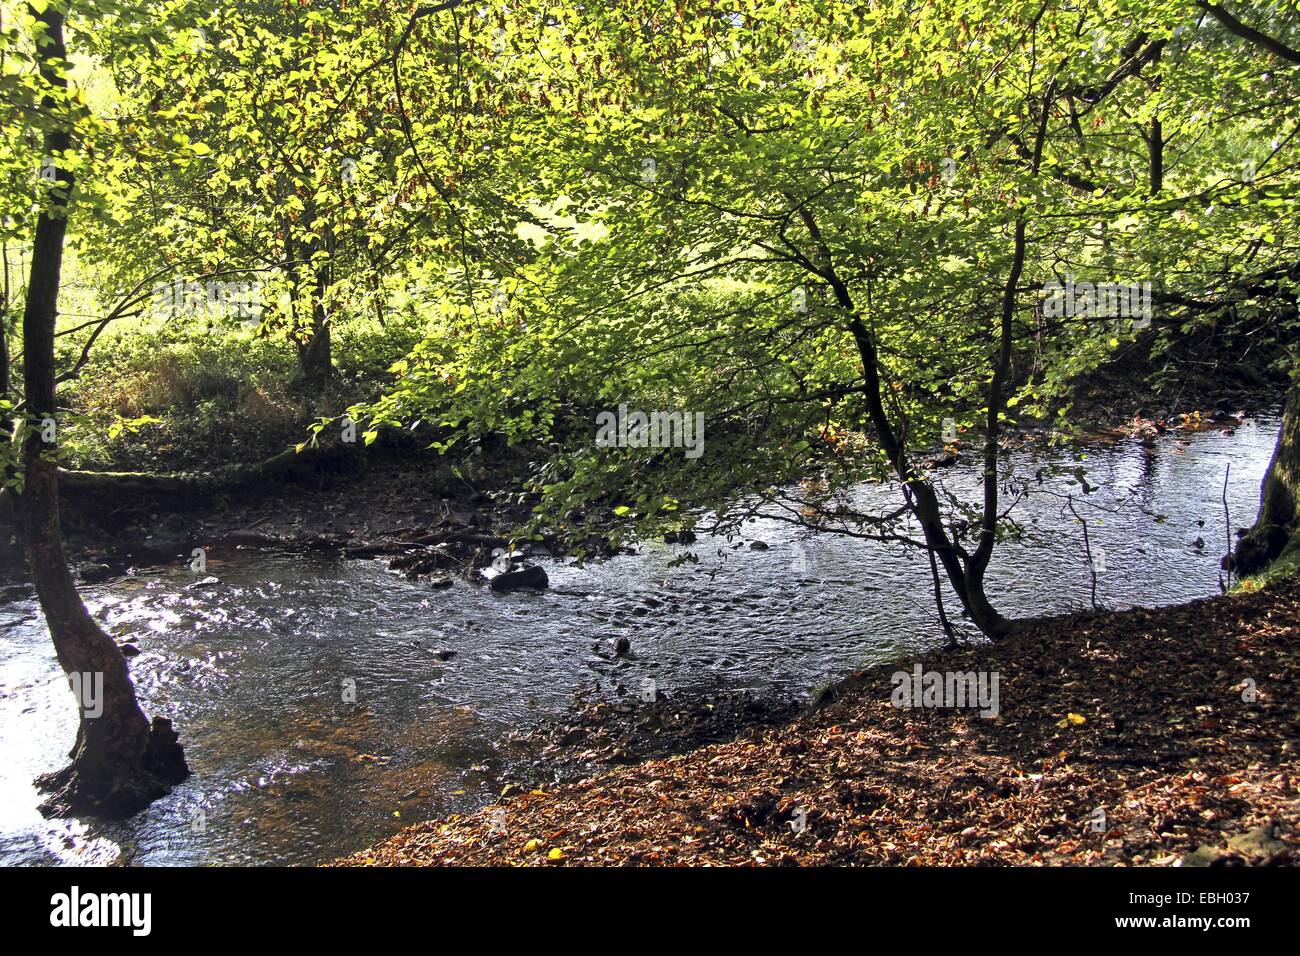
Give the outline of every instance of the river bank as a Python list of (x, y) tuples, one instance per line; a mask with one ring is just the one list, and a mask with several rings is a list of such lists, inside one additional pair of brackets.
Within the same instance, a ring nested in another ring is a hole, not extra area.
[[(821, 705), (786, 725), (687, 754), (609, 771), (576, 783), (507, 797), (476, 813), (420, 824), (338, 862), (349, 865), (653, 865), (914, 864), (1289, 865), (1300, 861), (1300, 776), (1295, 749), (1300, 736), (1300, 578), (1265, 588), (1161, 609), (1070, 615), (1033, 621), (1001, 645), (950, 650), (862, 670), (824, 695)], [(999, 715), (988, 719), (969, 709), (894, 707), (892, 674), (920, 663), (925, 671), (995, 671), (999, 676)]]

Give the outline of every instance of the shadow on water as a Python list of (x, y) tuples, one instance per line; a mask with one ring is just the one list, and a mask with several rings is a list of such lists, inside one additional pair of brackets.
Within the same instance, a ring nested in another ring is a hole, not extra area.
[[(189, 781), (139, 815), (115, 825), (41, 819), (31, 780), (61, 763), (75, 735), (75, 712), (36, 606), (30, 600), (0, 606), (0, 861), (7, 863), (107, 863), (119, 857), (130, 864), (313, 863), (357, 849), (415, 820), (474, 809), (493, 798), (512, 770), (498, 748), (509, 729), (564, 714), (578, 690), (635, 688), (647, 677), (667, 692), (723, 690), (806, 693), (864, 663), (903, 659), (941, 642), (924, 557), (871, 542), (799, 537), (790, 528), (760, 519), (748, 526), (745, 541), (763, 540), (766, 551), (708, 538), (695, 543), (700, 564), (670, 565), (683, 548), (647, 543), (638, 554), (580, 568), (549, 561), (550, 591), (501, 595), (461, 581), (445, 591), (392, 574), (380, 561), (345, 561), (318, 555), (232, 554), (210, 560), (211, 583), (183, 568), (153, 569), (84, 592), (92, 611), (118, 639), (134, 638), (141, 652), (130, 664), (147, 710), (174, 717), (194, 772)], [(1131, 442), (1016, 456), (1016, 469), (1030, 475), (1041, 466), (1083, 464), (1096, 491), (1089, 499), (1112, 506), (1131, 496), (1143, 507), (1088, 514), (1093, 546), (1107, 553), (1097, 597), (1106, 606), (1170, 604), (1218, 592), (1219, 560), (1226, 548), (1221, 498), (1225, 469), (1231, 462), (1228, 500), (1233, 528), (1251, 523), (1276, 433), (1275, 420), (1226, 434), (1164, 436), (1153, 451)], [(1032, 533), (1001, 546), (990, 574), (990, 596), (1007, 614), (1031, 616), (1080, 608), (1088, 600), (1091, 577), (1077, 531), (1059, 499), (1037, 493), (1015, 513)], [(864, 485), (857, 496), (864, 506), (897, 502), (897, 488)], [(953, 490), (969, 494), (979, 480), (973, 469), (956, 468), (944, 477)], [(616, 658), (609, 645), (619, 635), (630, 638), (634, 654)], [(1078, 491), (1051, 478), (1046, 487)]]

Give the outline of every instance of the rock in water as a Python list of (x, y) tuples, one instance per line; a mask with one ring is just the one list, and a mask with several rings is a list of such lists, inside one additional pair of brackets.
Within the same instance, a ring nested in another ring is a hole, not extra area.
[(95, 584), (104, 582), (114, 577), (117, 573), (110, 565), (102, 563), (83, 564), (78, 571), (81, 582), (85, 584)]
[(489, 583), (491, 589), (497, 591), (509, 591), (521, 588), (534, 588), (543, 589), (549, 586), (549, 579), (544, 569), (539, 566), (526, 566), (517, 569), (503, 572), (492, 577)]

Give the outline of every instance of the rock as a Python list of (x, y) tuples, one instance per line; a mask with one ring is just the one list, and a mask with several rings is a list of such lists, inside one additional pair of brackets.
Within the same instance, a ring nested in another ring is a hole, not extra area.
[(11, 585), (0, 588), (0, 603), (21, 600), (34, 596), (35, 591), (31, 585), (20, 584), (18, 585)]
[(439, 649), (433, 652), (435, 657), (443, 662), (454, 658), (457, 654), (456, 650), (448, 649)]
[(1255, 859), (1268, 859), (1288, 849), (1287, 844), (1275, 838), (1272, 824), (1264, 824), (1246, 832), (1229, 838), (1227, 844), (1231, 850), (1245, 857)]
[(495, 591), (509, 591), (524, 588), (532, 588), (543, 589), (549, 586), (549, 579), (544, 569), (539, 566), (526, 566), (515, 570), (507, 571), (496, 574), (490, 578), (489, 583), (490, 588)]
[(108, 564), (100, 563), (89, 563), (81, 566), (77, 571), (82, 584), (95, 584), (104, 582), (122, 573)]
[(190, 550), (192, 536), (188, 521), (179, 515), (171, 514), (162, 519), (138, 546), (139, 550), (151, 555), (170, 556)]
[(123, 642), (117, 645), (123, 656), (128, 658), (137, 656), (141, 653), (139, 648), (133, 644)]
[(219, 579), (214, 576), (209, 576), (187, 586), (191, 590), (209, 587), (220, 583)]
[(664, 542), (670, 544), (689, 544), (695, 542), (697, 538), (696, 534), (692, 530), (686, 529), (668, 532), (664, 536)]
[(769, 549), (769, 546), (764, 542), (760, 540), (754, 540), (749, 543), (750, 550), (759, 551), (765, 551)]
[(171, 513), (162, 518), (156, 526), (156, 534), (180, 537), (188, 533), (189, 523), (182, 515)]
[(621, 656), (630, 653), (630, 640), (626, 637), (620, 636), (614, 640), (614, 649), (616, 654)]
[(1175, 865), (1186, 867), (1200, 867), (1217, 866), (1238, 862), (1242, 858), (1256, 864), (1264, 863), (1289, 850), (1287, 844), (1275, 838), (1272, 824), (1264, 824), (1253, 829), (1227, 838), (1227, 849), (1205, 844), (1182, 856)]
[(577, 545), (585, 554), (604, 557), (611, 557), (617, 553), (608, 538), (597, 534), (592, 534), (584, 537)]
[(439, 589), (443, 589), (453, 587), (453, 579), (449, 576), (441, 576), (439, 577), (430, 579), (429, 583), (432, 588)]
[(478, 527), (483, 520), (483, 518), (477, 510), (469, 509), (457, 509), (449, 511), (449, 523), (453, 525), (457, 525), (465, 527)]
[(436, 546), (422, 551), (395, 557), (389, 563), (389, 569), (403, 572), (411, 579), (437, 571), (457, 567), (460, 562), (442, 546)]

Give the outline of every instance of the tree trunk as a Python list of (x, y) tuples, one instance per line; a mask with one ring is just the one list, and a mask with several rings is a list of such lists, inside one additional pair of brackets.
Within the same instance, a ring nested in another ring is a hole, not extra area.
[(306, 342), (300, 342), (298, 347), (300, 367), (304, 380), (314, 387), (320, 388), (326, 384), (332, 375), (331, 341), (329, 324), (322, 301), (318, 298), (313, 301), (310, 337)]
[[(15, 463), (8, 458), (12, 437), (12, 416), (6, 411), (0, 410), (0, 445), (6, 452), (0, 465), (0, 474), (6, 485), (0, 488), (0, 579), (15, 577), (25, 570), (21, 554), (22, 548), (19, 539), (12, 492), (8, 484), (15, 471)], [(11, 363), (9, 345), (9, 313), (10, 303), (7, 246), (0, 253), (0, 265), (4, 269), (3, 286), (0, 290), (0, 401), (11, 400)]]
[(310, 270), (311, 284), (309, 295), (311, 306), (310, 327), (304, 332), (300, 329), (297, 341), (300, 369), (304, 379), (310, 386), (318, 389), (325, 386), (333, 374), (330, 325), (325, 300), (330, 281), (330, 263), (333, 251), (333, 240), (327, 236), (325, 247), (328, 255), (323, 262), (315, 255), (316, 249), (312, 243), (303, 243), (302, 258), (306, 268)]
[(1162, 124), (1159, 117), (1152, 117), (1149, 134), (1149, 180), (1150, 192), (1152, 196), (1156, 195), (1163, 189), (1164, 167), (1164, 141)]
[(882, 393), (878, 350), (875, 336), (860, 317), (848, 287), (834, 270), (834, 265), (812, 213), (804, 207), (799, 211), (825, 262), (823, 277), (829, 282), (837, 303), (848, 317), (848, 328), (856, 344), (862, 364), (864, 384), (863, 394), (875, 434), (890, 463), (911, 496), (911, 505), (923, 531), (927, 549), (941, 564), (965, 610), (982, 633), (996, 641), (1012, 633), (1013, 624), (992, 606), (985, 593), (984, 578), (993, 547), (997, 512), (996, 457), (998, 435), (996, 412), (1004, 407), (1001, 384), (1011, 357), (1007, 328), (1014, 308), (1014, 290), (1023, 266), (1025, 243), (1023, 218), (1018, 225), (1015, 263), (1009, 283), (1003, 323), (1004, 346), (999, 349), (999, 361), (990, 392), (990, 407), (995, 410), (986, 444), (991, 450), (992, 491), (986, 482), (986, 515), (994, 515), (994, 521), (985, 521), (986, 540), (981, 540), (980, 550), (970, 556), (948, 536), (935, 488), (913, 468), (906, 449), (885, 408)]
[[(37, 221), (23, 324), (23, 345), (28, 427), (24, 445), (24, 484), (20, 501), (29, 568), (60, 664), (79, 694), (80, 724), (70, 766), (37, 782), (42, 789), (53, 792), (40, 809), (49, 815), (77, 814), (124, 815), (142, 808), (188, 774), (181, 748), (169, 722), (156, 717), (151, 726), (137, 702), (123, 654), (89, 614), (73, 584), (62, 542), (54, 445), (41, 425), (56, 416), (54, 339), (71, 174), (57, 169), (47, 208)], [(51, 4), (37, 17), (46, 27), (46, 40), (38, 43), (38, 59), (43, 78), (56, 92), (43, 97), (42, 108), (52, 116), (67, 108), (60, 93), (68, 85), (57, 64), (67, 59), (62, 37), (63, 15)], [(56, 161), (70, 149), (72, 139), (64, 126), (45, 133), (45, 154)]]
[(1240, 539), (1235, 550), (1233, 568), (1239, 574), (1248, 575), (1257, 573), (1282, 556), (1300, 555), (1300, 385), (1292, 389), (1286, 405), (1275, 451), (1261, 486), (1261, 505), (1256, 522)]

